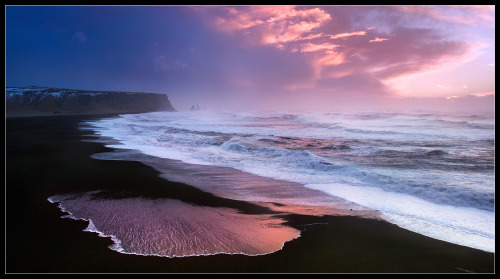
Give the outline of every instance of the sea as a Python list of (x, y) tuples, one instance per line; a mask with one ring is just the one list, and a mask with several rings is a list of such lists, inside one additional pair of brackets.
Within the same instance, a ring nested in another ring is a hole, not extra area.
[[(156, 112), (137, 114), (126, 114), (83, 123), (102, 141), (119, 152), (97, 155), (98, 159), (131, 159), (139, 154), (158, 159), (157, 165), (166, 160), (184, 165), (186, 171), (164, 171), (165, 178), (190, 183), (216, 195), (247, 201), (318, 208), (334, 207), (340, 212), (367, 211), (377, 212), (376, 216), (405, 229), (436, 239), (495, 253), (495, 158), (494, 113), (457, 113), (430, 111), (397, 112), (393, 111), (319, 111), (286, 112), (268, 111), (232, 112), (190, 111), (186, 112)], [(234, 171), (231, 181), (237, 181), (238, 186), (219, 179), (220, 169)], [(195, 178), (189, 175), (189, 166), (195, 166), (202, 174)], [(299, 236), (293, 231), (283, 242)], [(62, 201), (69, 198), (59, 197), (51, 200)], [(269, 182), (282, 181), (283, 185)], [(246, 177), (238, 181), (237, 176)]]

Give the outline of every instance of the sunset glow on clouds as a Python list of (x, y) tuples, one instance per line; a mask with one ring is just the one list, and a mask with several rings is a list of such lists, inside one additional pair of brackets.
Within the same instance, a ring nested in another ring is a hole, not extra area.
[[(281, 103), (285, 97), (291, 108), (299, 104), (314, 104), (314, 99), (323, 108), (344, 102), (348, 105), (363, 104), (362, 108), (370, 105), (383, 107), (402, 106), (404, 99), (425, 99), (434, 105), (450, 103), (466, 96), (479, 99), (494, 98), (494, 6), (231, 6), (162, 6), (154, 7), (60, 7), (50, 15), (67, 14), (69, 23), (61, 19), (45, 18), (38, 12), (30, 14), (21, 7), (7, 7), (7, 82), (29, 82), (17, 75), (17, 65), (28, 57), (9, 50), (9, 46), (18, 45), (12, 26), (22, 26), (23, 12), (27, 21), (40, 21), (50, 36), (71, 36), (74, 44), (68, 46), (66, 58), (78, 55), (87, 57), (81, 70), (70, 77), (74, 82), (54, 80), (57, 73), (44, 73), (44, 80), (54, 86), (101, 87), (170, 93), (173, 102), (189, 104), (195, 99), (206, 102), (219, 98), (247, 104), (251, 101), (270, 104)], [(42, 51), (49, 51), (50, 46), (59, 41), (41, 42)], [(133, 15), (135, 19), (133, 28), (125, 19)], [(28, 56), (38, 50), (34, 47), (24, 51)], [(91, 62), (108, 52), (112, 53), (99, 61)], [(86, 16), (96, 19), (92, 24), (84, 20)], [(37, 63), (39, 58), (32, 55), (30, 61)], [(101, 34), (112, 34), (112, 41)], [(73, 20), (68, 14), (78, 14)], [(122, 65), (115, 69), (112, 65)]]
[[(315, 8), (303, 6), (293, 7), (279, 7), (265, 7), (265, 13), (257, 6), (249, 9), (230, 7), (219, 7), (202, 11), (217, 14), (229, 9), (231, 16), (222, 21), (224, 26), (216, 25), (221, 31), (227, 26), (232, 26), (231, 36), (245, 35), (248, 43), (257, 46), (274, 46), (280, 49), (309, 55), (308, 60), (314, 73), (310, 81), (301, 83), (304, 89), (315, 89), (349, 92), (362, 91), (357, 94), (376, 94), (411, 97), (449, 97), (450, 92), (443, 91), (443, 87), (435, 84), (430, 85), (426, 82), (438, 82), (421, 75), (451, 70), (472, 63), (494, 45), (493, 38), (494, 6), (406, 6), (384, 7), (344, 7), (330, 6)], [(463, 33), (474, 27), (480, 29), (483, 37), (474, 37)], [(351, 24), (361, 18), (369, 19), (364, 30), (353, 30), (364, 26)], [(481, 97), (494, 94), (483, 95), (470, 90), (462, 90), (457, 94)], [(489, 85), (493, 93), (494, 84), (493, 71), (489, 71)], [(347, 76), (356, 83), (346, 89), (345, 82)], [(287, 84), (286, 88), (297, 90), (302, 87), (298, 84)], [(366, 92), (370, 84), (375, 85), (370, 92)], [(456, 29), (456, 32), (448, 32), (450, 28)], [(338, 20), (337, 15), (343, 16), (343, 20)], [(454, 79), (445, 75), (442, 79)], [(382, 26), (380, 33), (377, 25)], [(474, 78), (470, 78), (470, 82), (474, 83)]]

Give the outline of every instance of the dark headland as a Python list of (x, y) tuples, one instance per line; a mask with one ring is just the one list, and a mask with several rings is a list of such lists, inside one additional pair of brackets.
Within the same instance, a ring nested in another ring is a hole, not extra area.
[[(103, 190), (117, 197), (171, 198), (197, 205), (232, 208), (252, 214), (264, 214), (267, 209), (245, 202), (220, 198), (184, 184), (167, 181), (153, 168), (136, 161), (109, 161), (93, 159), (91, 154), (112, 151), (101, 143), (89, 141), (92, 131), (80, 128), (83, 121), (113, 116), (110, 110), (98, 111), (97, 107), (118, 108), (114, 104), (122, 104), (121, 110), (126, 107), (127, 96), (113, 104), (112, 97), (101, 98), (73, 97), (67, 92), (37, 101), (39, 110), (18, 107), (9, 111), (16, 112), (51, 114), (51, 117), (6, 117), (6, 234), (5, 273), (494, 273), (494, 254), (433, 239), (402, 229), (386, 222), (349, 216), (326, 216), (320, 217), (292, 214), (284, 216), (287, 224), (301, 231), (300, 237), (285, 244), (282, 250), (262, 256), (220, 255), (173, 258), (121, 254), (108, 248), (113, 242), (108, 238), (99, 237), (96, 233), (84, 232), (88, 222), (62, 218), (66, 214), (46, 199), (53, 195), (86, 191)], [(79, 114), (78, 107), (88, 106), (103, 114)], [(164, 102), (163, 110), (173, 110), (169, 102)], [(58, 106), (56, 96), (64, 98)], [(54, 114), (56, 109), (65, 115)]]
[(96, 91), (41, 87), (34, 86), (30, 87), (6, 87), (6, 110), (7, 114), (57, 114), (61, 113), (65, 114), (72, 113), (86, 114), (91, 113), (138, 113), (158, 111), (175, 111), (166, 94), (135, 92), (111, 91)]

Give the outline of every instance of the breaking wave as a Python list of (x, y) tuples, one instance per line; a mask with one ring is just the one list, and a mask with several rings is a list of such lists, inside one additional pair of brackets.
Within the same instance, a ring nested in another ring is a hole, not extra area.
[[(440, 239), (494, 252), (494, 115), (452, 115), (440, 113), (356, 112), (260, 113), (254, 112), (236, 113), (166, 113), (156, 112), (147, 114), (124, 115), (114, 118), (88, 122), (97, 135), (116, 139), (120, 144), (107, 144), (114, 148), (136, 150), (149, 156), (177, 160), (190, 164), (231, 168), (263, 177), (295, 183), (362, 206), (380, 211), (389, 221), (411, 230)], [(239, 196), (253, 196), (257, 200), (262, 197), (248, 188)], [(312, 201), (298, 195), (294, 199), (307, 203)], [(421, 205), (434, 208), (434, 213), (422, 210)], [(468, 217), (457, 225), (456, 217), (461, 215)]]

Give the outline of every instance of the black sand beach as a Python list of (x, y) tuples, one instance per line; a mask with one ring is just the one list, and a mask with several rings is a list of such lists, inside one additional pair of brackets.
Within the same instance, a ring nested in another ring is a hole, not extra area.
[(78, 129), (80, 121), (99, 118), (105, 115), (56, 115), (32, 117), (6, 117), (6, 273), (263, 273), (479, 273), (494, 273), (494, 254), (433, 239), (405, 230), (385, 222), (356, 217), (288, 215), (283, 217), (289, 225), (301, 231), (300, 237), (285, 244), (282, 250), (263, 256), (221, 255), (174, 258), (121, 254), (108, 248), (113, 242), (108, 238), (99, 237), (96, 233), (84, 232), (88, 222), (59, 218), (64, 215), (55, 204), (48, 202), (47, 198), (54, 195), (84, 191), (104, 190), (114, 197), (170, 198), (197, 205), (233, 208), (248, 214), (269, 214), (269, 209), (244, 202), (220, 198), (187, 185), (168, 181), (160, 177), (158, 171), (139, 162), (98, 160), (91, 158), (92, 154), (111, 151), (100, 143), (84, 141), (92, 131)]

